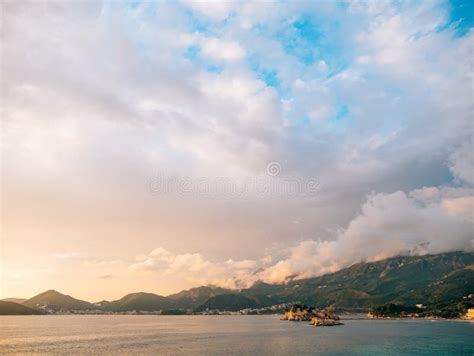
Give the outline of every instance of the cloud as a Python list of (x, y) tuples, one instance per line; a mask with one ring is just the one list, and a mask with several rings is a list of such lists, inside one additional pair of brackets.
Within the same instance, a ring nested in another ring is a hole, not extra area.
[(286, 256), (280, 259), (268, 256), (258, 260), (227, 261), (223, 263), (212, 262), (197, 253), (174, 254), (162, 248), (158, 248), (129, 267), (130, 271), (148, 270), (171, 275), (176, 278), (187, 278), (191, 283), (212, 284), (233, 288), (242, 288), (251, 286), (258, 279), (270, 283), (283, 283), (291, 279), (303, 279), (334, 272), (360, 262), (372, 262), (400, 255), (417, 255), (461, 250), (474, 251), (474, 240), (472, 233), (474, 218), (474, 190), (428, 187), (405, 194), (400, 191), (389, 194), (371, 194), (361, 208), (362, 212), (350, 222), (346, 229), (341, 230), (334, 241), (312, 240), (305, 240), (287, 250)]
[(82, 258), (82, 254), (77, 252), (64, 252), (62, 253), (58, 253), (54, 254), (54, 257), (59, 260), (65, 261), (69, 260), (73, 260)]
[(228, 17), (231, 11), (238, 3), (231, 1), (215, 1), (205, 2), (197, 0), (192, 0), (188, 1), (183, 2), (197, 12), (213, 19), (219, 21), (223, 20)]
[(110, 279), (114, 278), (114, 276), (109, 274), (104, 274), (106, 275), (101, 275), (97, 278), (102, 279)]
[(421, 191), (415, 191), (408, 195), (400, 191), (390, 194), (372, 194), (362, 208), (362, 212), (349, 223), (348, 227), (340, 232), (334, 241), (306, 240), (290, 250), (289, 257), (260, 273), (259, 277), (268, 282), (280, 283), (290, 278), (307, 278), (333, 272), (359, 262), (375, 261), (403, 254), (423, 254), (462, 250), (469, 251), (474, 250), (474, 239), (472, 233), (474, 225), (474, 191), (458, 191), (454, 189), (440, 190), (436, 188), (425, 188)]
[(443, 209), (454, 215), (462, 215), (468, 218), (474, 219), (474, 196), (462, 196), (464, 197), (450, 198), (443, 199), (442, 204)]
[(251, 260), (245, 260), (235, 261), (230, 259), (222, 263), (209, 261), (199, 253), (191, 253), (175, 254), (161, 247), (153, 250), (150, 254), (143, 256), (138, 256), (138, 261), (129, 265), (129, 271), (132, 273), (141, 273), (145, 272), (156, 273), (163, 276), (171, 276), (172, 278), (185, 280), (193, 285), (202, 285), (213, 284), (228, 288), (241, 288), (256, 280), (252, 275), (263, 262)]
[(244, 58), (246, 53), (244, 49), (236, 42), (232, 41), (223, 41), (216, 38), (206, 38), (201, 42), (202, 50), (203, 54), (214, 59), (221, 60), (239, 60)]
[(465, 142), (451, 154), (450, 159), (450, 168), (454, 175), (460, 180), (470, 184), (474, 184), (474, 150), (471, 138)]
[(108, 260), (103, 260), (97, 259), (95, 260), (85, 260), (84, 263), (85, 266), (98, 267), (106, 267), (111, 266), (118, 265), (122, 263), (122, 260), (118, 259)]

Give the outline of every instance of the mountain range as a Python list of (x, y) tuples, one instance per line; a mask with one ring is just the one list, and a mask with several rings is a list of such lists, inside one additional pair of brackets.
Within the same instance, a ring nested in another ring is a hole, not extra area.
[[(8, 306), (21, 313), (17, 306), (41, 312), (57, 313), (74, 311), (81, 312), (87, 311), (118, 312), (143, 311), (150, 312), (175, 310), (199, 312), (208, 309), (217, 309), (223, 311), (233, 311), (248, 308), (256, 308), (298, 301), (321, 308), (334, 303), (338, 309), (351, 310), (367, 310), (377, 305), (388, 303), (411, 305), (418, 303), (429, 305), (453, 302), (474, 293), (474, 253), (460, 252), (452, 252), (435, 255), (413, 256), (400, 256), (380, 261), (359, 263), (334, 273), (312, 278), (290, 281), (284, 284), (269, 284), (259, 281), (248, 289), (235, 290), (212, 286), (204, 286), (190, 289), (165, 297), (150, 293), (135, 293), (129, 294), (118, 300), (93, 303), (76, 299), (53, 290), (49, 290), (21, 303), (3, 302), (0, 306), (0, 314), (15, 313), (7, 310)], [(27, 313), (28, 309), (21, 312)]]
[(9, 301), (2, 301), (4, 300), (0, 301), (0, 315), (32, 315), (43, 314), (41, 311), (24, 306), (15, 302)]

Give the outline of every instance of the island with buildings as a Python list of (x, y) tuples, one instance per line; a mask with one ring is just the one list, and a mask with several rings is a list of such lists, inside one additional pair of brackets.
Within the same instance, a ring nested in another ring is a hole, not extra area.
[(285, 312), (281, 318), (281, 320), (296, 321), (309, 321), (311, 325), (316, 326), (329, 326), (344, 325), (339, 321), (340, 319), (334, 312), (334, 306), (327, 307), (323, 309), (318, 309), (309, 306), (297, 304), (293, 304), (289, 310)]

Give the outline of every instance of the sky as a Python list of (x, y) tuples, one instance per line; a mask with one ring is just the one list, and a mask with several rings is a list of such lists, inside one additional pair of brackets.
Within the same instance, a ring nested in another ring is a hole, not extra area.
[(262, 2), (146, 1), (5, 1), (1, 3), (1, 182), (0, 297), (30, 297), (51, 288), (90, 301), (117, 299), (130, 292), (144, 291), (165, 295), (196, 286), (211, 284), (232, 288), (245, 288), (260, 280), (273, 284), (333, 272), (358, 262), (378, 260), (401, 254), (422, 254), (474, 249), (473, 66), (474, 32), (473, 1), (266, 1)]

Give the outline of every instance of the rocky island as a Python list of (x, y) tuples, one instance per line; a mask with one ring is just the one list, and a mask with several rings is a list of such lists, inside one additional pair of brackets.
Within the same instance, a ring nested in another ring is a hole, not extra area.
[(322, 310), (307, 306), (306, 305), (294, 304), (289, 310), (285, 312), (281, 319), (281, 320), (296, 321), (309, 321), (310, 325), (317, 326), (330, 326), (343, 325), (339, 320), (341, 319), (334, 313), (333, 306), (327, 307)]

